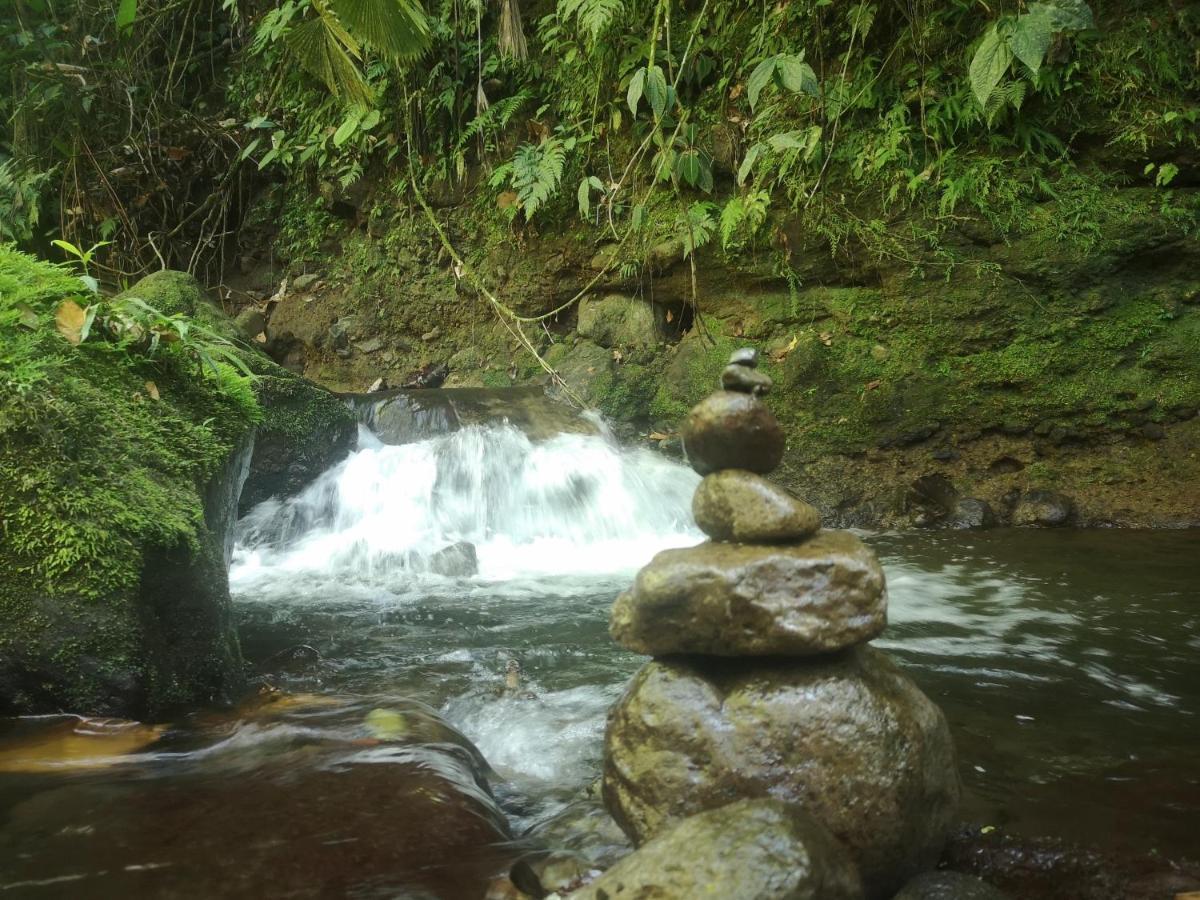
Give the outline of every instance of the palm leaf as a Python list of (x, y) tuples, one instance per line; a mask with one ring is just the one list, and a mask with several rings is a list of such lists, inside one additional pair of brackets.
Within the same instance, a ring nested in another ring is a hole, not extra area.
[(364, 43), (368, 44), (383, 56), (393, 60), (408, 60), (418, 57), (429, 47), (431, 38), (428, 19), (418, 0), (332, 0), (332, 8), (349, 31)]
[(286, 35), (287, 45), (295, 55), (303, 68), (323, 82), (332, 93), (363, 105), (369, 104), (372, 98), (370, 90), (350, 55), (358, 46), (352, 42), (347, 47), (338, 38), (338, 27), (330, 26), (332, 17), (318, 16), (292, 28)]

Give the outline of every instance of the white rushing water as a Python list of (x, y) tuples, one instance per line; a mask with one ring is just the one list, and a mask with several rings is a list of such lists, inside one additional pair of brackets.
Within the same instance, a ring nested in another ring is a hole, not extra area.
[(492, 582), (535, 576), (610, 575), (635, 571), (660, 549), (694, 543), (701, 537), (690, 520), (690, 500), (698, 478), (686, 468), (647, 451), (622, 450), (607, 436), (566, 434), (535, 444), (510, 425), (468, 428), (428, 440), (397, 446), (384, 445), (363, 429), (359, 450), (292, 500), (262, 503), (241, 521), (231, 580), (236, 591), (252, 590), (254, 583), (306, 575), (377, 584), (429, 576), (430, 558), (440, 550), (463, 541), (473, 544), (478, 558), (477, 580)]
[[(700, 478), (688, 468), (649, 451), (624, 449), (607, 435), (562, 434), (536, 444), (511, 425), (471, 427), (412, 443), (385, 445), (363, 428), (358, 450), (295, 498), (261, 504), (241, 520), (230, 585), (245, 614), (274, 622), (294, 622), (339, 645), (344, 658), (326, 689), (369, 695), (385, 707), (390, 697), (407, 696), (432, 704), (474, 741), (494, 768), (542, 813), (555, 809), (596, 775), (605, 713), (638, 662), (607, 642), (607, 612), (618, 591), (660, 550), (697, 543), (703, 538), (691, 518), (691, 497)], [(476, 574), (451, 576), (430, 571), (436, 553), (463, 541), (473, 545), (479, 563)], [(525, 687), (520, 694), (497, 696), (508, 659), (521, 660)]]

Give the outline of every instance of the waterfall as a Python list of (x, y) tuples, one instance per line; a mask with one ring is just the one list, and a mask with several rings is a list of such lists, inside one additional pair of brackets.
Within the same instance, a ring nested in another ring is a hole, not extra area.
[(691, 522), (690, 501), (698, 478), (686, 468), (649, 451), (623, 449), (608, 435), (567, 433), (536, 443), (511, 424), (469, 425), (453, 432), (398, 445), (382, 443), (364, 427), (357, 451), (293, 499), (261, 503), (240, 521), (232, 577), (235, 585), (268, 577), (320, 576), (348, 583), (393, 585), (398, 582), (436, 578), (430, 562), (439, 551), (464, 541), (473, 545), (478, 561), (477, 580), (498, 581), (527, 576), (581, 576), (633, 572), (660, 549), (694, 543), (702, 537)]

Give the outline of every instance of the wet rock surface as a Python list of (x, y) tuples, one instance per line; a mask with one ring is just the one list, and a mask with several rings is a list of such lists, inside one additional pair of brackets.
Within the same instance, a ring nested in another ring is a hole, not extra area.
[(615, 641), (636, 652), (657, 655), (692, 653), (730, 656), (811, 655), (839, 650), (875, 638), (886, 626), (886, 592), (883, 573), (872, 551), (853, 535), (843, 532), (822, 532), (802, 545), (764, 546), (707, 542), (696, 547), (661, 552), (639, 573), (632, 588), (617, 599), (609, 626)]
[(1012, 524), (1016, 526), (1058, 527), (1070, 524), (1074, 511), (1074, 505), (1069, 498), (1059, 493), (1051, 491), (1035, 490), (1022, 495), (1017, 502), (1012, 514)]
[(429, 560), (429, 570), (435, 574), (450, 577), (467, 577), (474, 576), (478, 571), (478, 559), (475, 545), (466, 541), (460, 541), (443, 548), (432, 555)]
[(1010, 900), (1007, 895), (978, 878), (958, 872), (940, 871), (921, 874), (906, 884), (892, 900)]
[(846, 845), (859, 867), (867, 897), (888, 897), (912, 876), (936, 864), (957, 809), (959, 793), (954, 749), (943, 713), (883, 654), (868, 647), (813, 661), (654, 661), (643, 667), (609, 715), (603, 791), (610, 811), (635, 842), (641, 845), (675, 820), (746, 797), (772, 797), (801, 805)]
[(708, 897), (742, 900), (857, 900), (863, 896), (858, 875), (844, 848), (819, 823), (798, 808), (775, 800), (743, 800), (687, 818), (667, 829), (587, 886), (570, 895), (574, 900), (686, 900)]
[(782, 428), (772, 412), (755, 396), (746, 393), (724, 390), (715, 393), (695, 406), (682, 424), (681, 433), (688, 461), (703, 476), (722, 469), (738, 468), (765, 475), (779, 466), (785, 447), (785, 438)]
[(783, 489), (754, 473), (737, 470), (725, 470), (707, 476), (697, 489), (693, 502), (693, 516), (701, 529), (715, 540), (748, 543), (773, 543), (804, 540), (820, 528), (820, 514), (814, 507), (794, 497)]

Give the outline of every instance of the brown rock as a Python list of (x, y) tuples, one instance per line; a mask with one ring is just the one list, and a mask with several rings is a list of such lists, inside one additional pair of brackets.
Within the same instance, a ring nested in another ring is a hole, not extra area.
[(823, 532), (800, 546), (759, 546), (707, 542), (695, 547), (661, 552), (639, 573), (633, 587), (616, 599), (609, 627), (614, 640), (635, 652), (656, 655), (684, 653), (723, 656), (802, 656), (829, 653), (873, 639), (885, 628), (887, 596), (883, 573), (871, 549), (847, 532)]
[(764, 373), (748, 366), (734, 363), (727, 366), (723, 371), (721, 377), (721, 385), (724, 390), (746, 393), (761, 396), (768, 393), (773, 385), (772, 379)]
[(861, 881), (847, 853), (821, 824), (799, 808), (771, 799), (744, 800), (687, 818), (663, 832), (633, 854), (626, 857), (593, 883), (570, 895), (573, 900), (600, 900), (620, 898), (631, 900), (690, 900), (707, 897), (729, 900), (861, 900)]
[(883, 653), (865, 646), (830, 658), (799, 661), (652, 661), (639, 672), (608, 718), (603, 789), (606, 803), (620, 824), (639, 846), (678, 820), (747, 797), (770, 797), (804, 807), (845, 845), (858, 865), (867, 898), (889, 898), (908, 878), (935, 865), (955, 817), (960, 794), (953, 744), (943, 714)]
[(702, 530), (715, 540), (751, 543), (799, 542), (816, 532), (820, 526), (820, 514), (814, 507), (796, 498), (778, 486), (755, 474), (740, 470), (726, 470), (706, 476), (698, 487), (693, 500), (693, 516)]
[(784, 432), (773, 413), (754, 395), (732, 391), (718, 391), (694, 407), (684, 421), (681, 431), (685, 450), (692, 467), (703, 476), (722, 469), (739, 468), (762, 474), (772, 472), (781, 462), (785, 444)]

